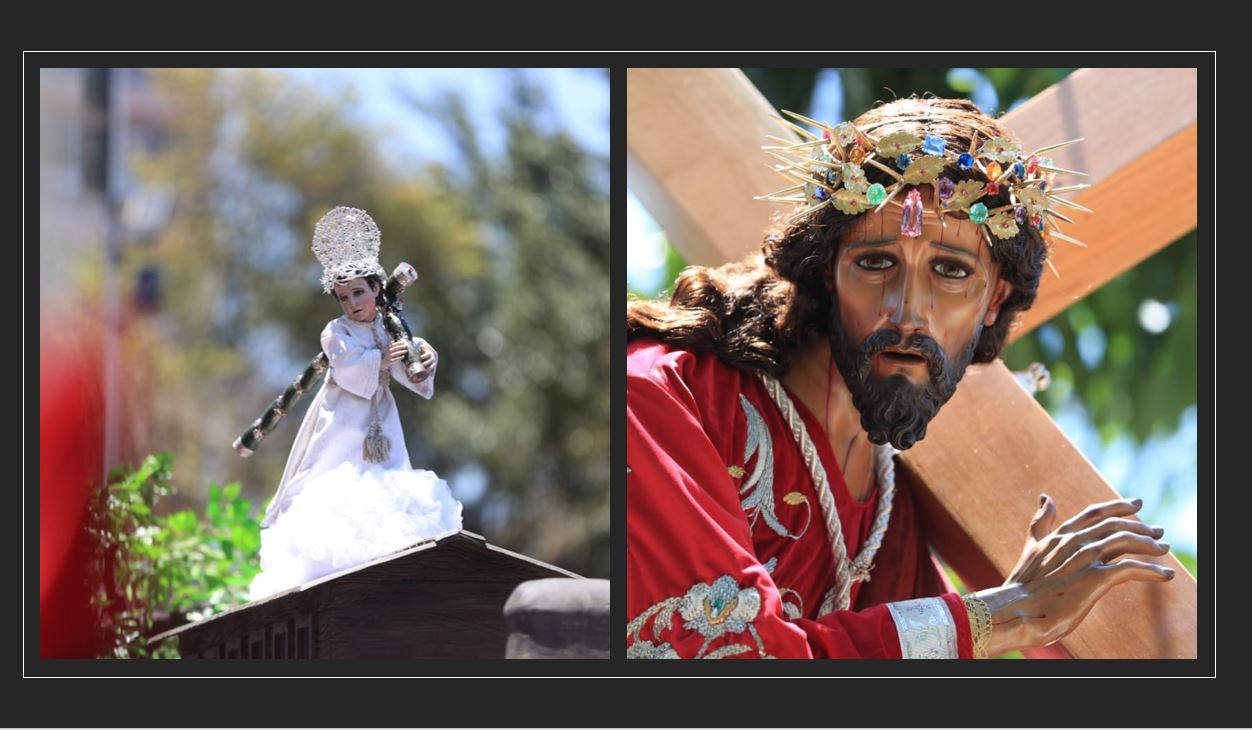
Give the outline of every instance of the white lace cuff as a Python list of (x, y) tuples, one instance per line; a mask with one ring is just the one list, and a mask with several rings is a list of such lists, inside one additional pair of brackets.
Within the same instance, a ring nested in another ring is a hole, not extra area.
[(897, 627), (902, 657), (906, 659), (941, 659), (958, 658), (957, 635), (954, 620), (945, 601), (941, 598), (935, 597), (886, 604)]

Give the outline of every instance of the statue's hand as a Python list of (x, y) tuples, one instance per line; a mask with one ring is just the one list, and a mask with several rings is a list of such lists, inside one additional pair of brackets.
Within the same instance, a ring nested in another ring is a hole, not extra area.
[(1075, 629), (1101, 596), (1116, 585), (1130, 580), (1163, 582), (1173, 579), (1173, 569), (1134, 559), (1115, 560), (1126, 552), (1161, 556), (1170, 552), (1168, 543), (1158, 541), (1165, 531), (1160, 527), (1152, 527), (1130, 517), (1143, 505), (1141, 500), (1118, 500), (1090, 506), (1054, 530), (1056, 507), (1050, 498), (1043, 494), (1040, 509), (1030, 524), (1027, 541), (1017, 564), (1002, 587), (976, 592), (992, 612), (992, 630), (987, 655), (995, 656), (1011, 650), (1045, 645), (1060, 639)]
[(419, 360), (424, 369), (429, 370), (433, 367), (436, 361), (436, 356), (432, 348), (424, 344), (419, 347)]
[(401, 362), (404, 356), (407, 351), (407, 347), (403, 341), (398, 340), (392, 342), (381, 359), (380, 370), (388, 370), (393, 362)]

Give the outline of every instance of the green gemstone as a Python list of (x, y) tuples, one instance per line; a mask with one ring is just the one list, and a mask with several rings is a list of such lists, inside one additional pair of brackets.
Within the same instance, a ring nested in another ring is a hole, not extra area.
[(886, 192), (883, 185), (876, 183), (867, 188), (867, 196), (868, 202), (872, 205), (880, 204), (886, 197)]
[(988, 209), (983, 203), (977, 203), (970, 207), (969, 212), (970, 220), (977, 224), (981, 224), (985, 222), (988, 216)]

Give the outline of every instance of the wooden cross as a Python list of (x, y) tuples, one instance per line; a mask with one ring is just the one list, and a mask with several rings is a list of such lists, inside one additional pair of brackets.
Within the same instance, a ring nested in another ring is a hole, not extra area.
[[(1091, 188), (1071, 197), (1097, 213), (1078, 217), (1064, 232), (1089, 244), (1087, 249), (1057, 241), (1051, 257), (1062, 278), (1045, 273), (1035, 305), (1021, 316), (1010, 338), (1021, 336), (1197, 226), (1197, 72), (1193, 69), (1081, 69), (1018, 107), (1002, 119), (1028, 149), (1081, 136), (1085, 142), (1054, 153), (1057, 166), (1087, 172)], [(901, 455), (898, 476), (914, 489), (933, 547), (972, 590), (999, 585), (1016, 563), (1041, 491), (1054, 497), (1061, 521), (1088, 504), (1118, 498), (1115, 492), (1001, 362), (970, 367), (955, 395), (936, 417), (924, 441)], [(628, 74), (628, 171), (631, 187), (690, 264), (718, 265), (758, 251), (771, 215), (784, 209), (752, 198), (781, 186), (759, 149), (768, 134), (785, 136), (772, 107), (737, 69), (629, 69)], [(1107, 593), (1075, 631), (1058, 643), (1026, 655), (1083, 658), (1196, 658), (1197, 586), (1185, 568), (1171, 555), (1153, 561), (1175, 569), (1171, 583), (1126, 583)]]

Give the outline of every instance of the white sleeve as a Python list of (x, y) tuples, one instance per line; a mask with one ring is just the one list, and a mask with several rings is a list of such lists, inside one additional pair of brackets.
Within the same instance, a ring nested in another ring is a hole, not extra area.
[(324, 328), (321, 338), (322, 346), (330, 362), (330, 376), (338, 386), (351, 393), (363, 398), (371, 398), (378, 387), (382, 353), (378, 348), (364, 346), (355, 340), (344, 330), (333, 321)]

